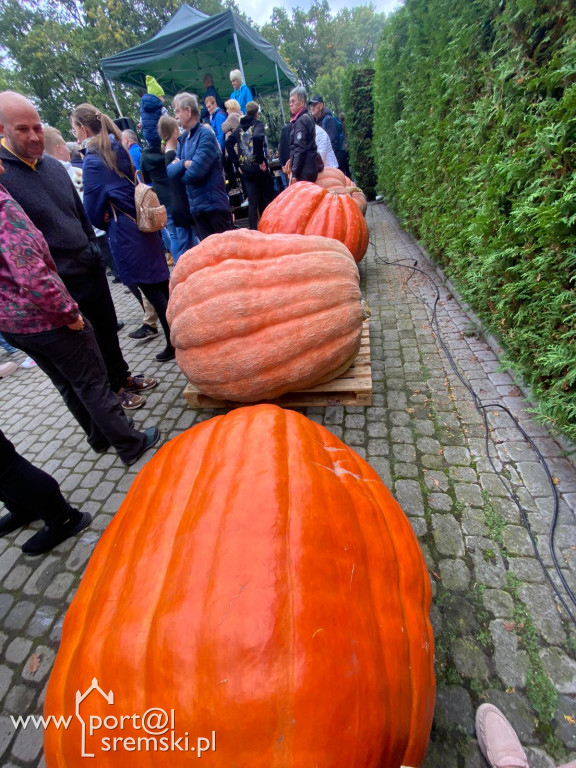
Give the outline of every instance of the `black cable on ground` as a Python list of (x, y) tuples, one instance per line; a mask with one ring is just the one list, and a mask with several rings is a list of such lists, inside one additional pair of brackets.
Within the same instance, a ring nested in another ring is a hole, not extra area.
[[(496, 467), (490, 451), (490, 430), (487, 417), (487, 410), (496, 408), (506, 413), (523, 438), (530, 446), (544, 470), (553, 500), (553, 513), (548, 540), (552, 562), (556, 572), (573, 605), (576, 606), (576, 596), (566, 580), (556, 556), (554, 542), (559, 513), (559, 504), (558, 493), (549, 467), (544, 457), (532, 439), (523, 428), (507, 406), (497, 403), (483, 404), (479, 396), (471, 385), (460, 372), (452, 355), (441, 335), (438, 322), (437, 309), (440, 299), (440, 290), (430, 274), (417, 266), (418, 262), (410, 259), (411, 264), (402, 264), (404, 260), (392, 261), (380, 255), (376, 246), (370, 237), (369, 245), (373, 250), (375, 261), (383, 265), (407, 269), (411, 271), (406, 283), (409, 291), (431, 314), (429, 318), (432, 329), (454, 373), (471, 396), (477, 411), (481, 414), (484, 426), (486, 453), (491, 466), (519, 511), (522, 522), (528, 533), (536, 557), (548, 581), (552, 587), (573, 625), (576, 626), (576, 618), (552, 578), (541, 556), (525, 509), (511, 486)], [(408, 284), (417, 272), (425, 276), (436, 293), (432, 307), (421, 297), (416, 294)], [(417, 242), (412, 240), (424, 258), (425, 256)]]

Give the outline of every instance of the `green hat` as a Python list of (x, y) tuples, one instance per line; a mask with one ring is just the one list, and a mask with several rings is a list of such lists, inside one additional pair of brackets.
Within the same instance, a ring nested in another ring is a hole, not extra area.
[(164, 96), (164, 90), (156, 80), (153, 76), (146, 75), (146, 82), (147, 92), (152, 95), (159, 97)]

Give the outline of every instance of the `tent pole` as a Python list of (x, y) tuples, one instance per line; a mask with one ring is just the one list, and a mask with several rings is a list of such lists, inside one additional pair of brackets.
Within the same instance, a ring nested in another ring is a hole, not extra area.
[(275, 62), (275, 69), (278, 91), (283, 124), (286, 122), (285, 117), (284, 107), (282, 99), (279, 77), (278, 66)]
[(237, 35), (235, 31), (233, 33), (233, 37), (235, 45), (236, 52), (238, 60), (239, 68), (242, 74), (242, 79), (244, 84), (246, 84), (245, 79), (243, 67), (241, 58), (239, 44)]
[(111, 81), (107, 79), (108, 86), (109, 86), (114, 103), (118, 112), (119, 117), (123, 117), (123, 115), (116, 97)]

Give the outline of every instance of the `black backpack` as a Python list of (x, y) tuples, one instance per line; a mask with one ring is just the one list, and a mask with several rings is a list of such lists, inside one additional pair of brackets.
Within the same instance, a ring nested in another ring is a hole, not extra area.
[(239, 133), (239, 160), (241, 165), (253, 164), (255, 161), (253, 145), (253, 137), (254, 127), (252, 124), (247, 130), (243, 130), (240, 126)]

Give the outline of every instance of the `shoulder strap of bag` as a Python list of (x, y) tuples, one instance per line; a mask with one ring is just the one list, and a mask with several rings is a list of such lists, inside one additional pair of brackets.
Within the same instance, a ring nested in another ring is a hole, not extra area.
[[(117, 221), (116, 211), (124, 215), (131, 220), (137, 225), (137, 219), (132, 216), (116, 206), (111, 200), (110, 203), (112, 210), (113, 216), (115, 221)], [(121, 175), (124, 176), (136, 189), (137, 183), (121, 171)], [(138, 183), (143, 183), (141, 178), (140, 171), (136, 171), (135, 173)]]

